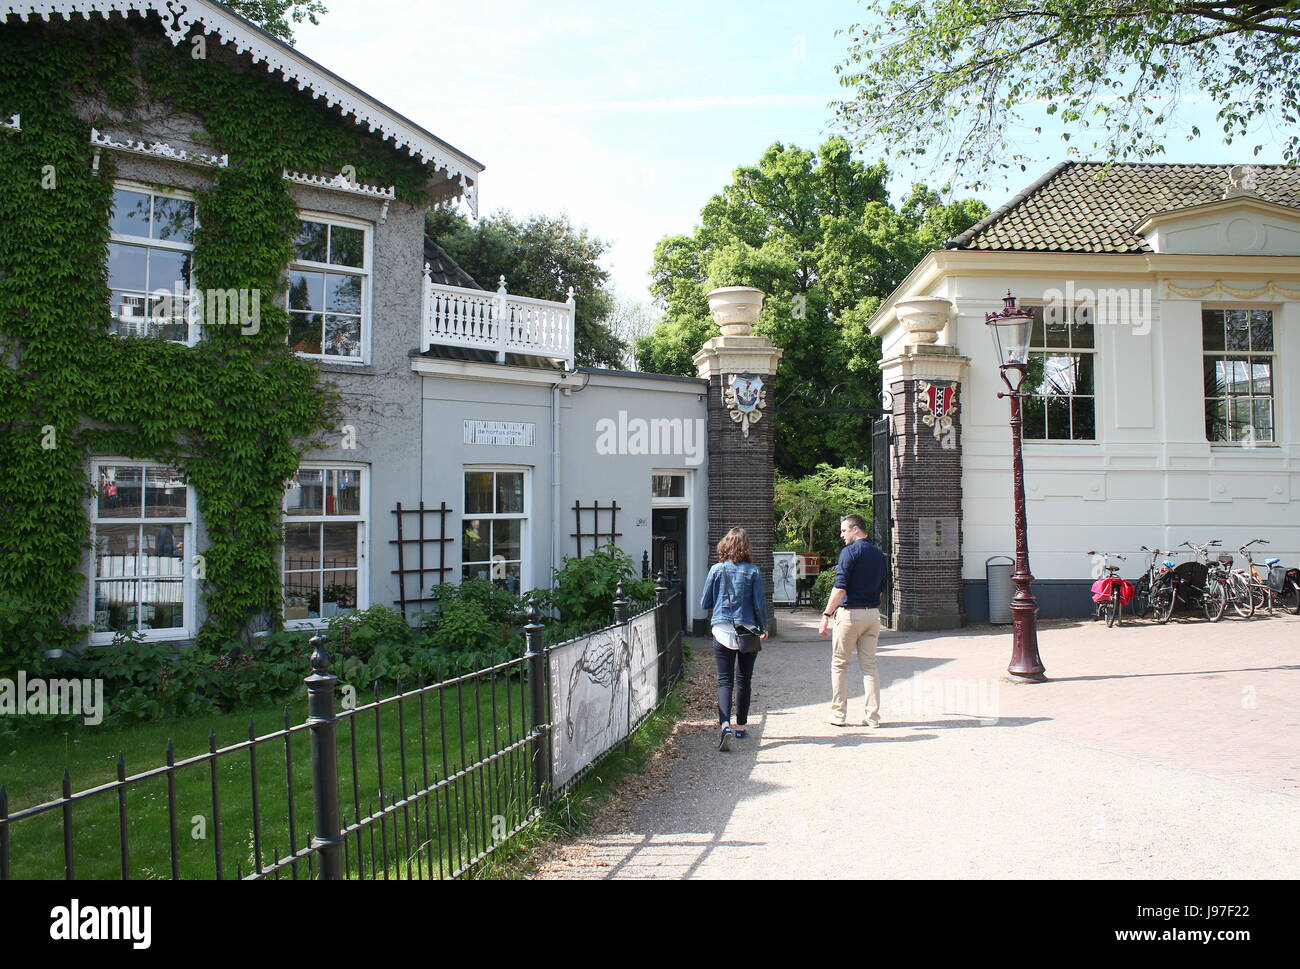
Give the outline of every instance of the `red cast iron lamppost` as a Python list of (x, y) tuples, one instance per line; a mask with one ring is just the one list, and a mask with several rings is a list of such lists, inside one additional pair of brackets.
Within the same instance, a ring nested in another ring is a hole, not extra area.
[[(1028, 352), (1033, 316), (1019, 307), (1008, 289), (1003, 310), (986, 315), (986, 322), (993, 336), (998, 355), (1001, 377), (1009, 392), (998, 392), (998, 398), (1009, 397), (1011, 402), (1016, 545), (1015, 570), (1012, 579), (1016, 589), (1011, 605), (1013, 624), (1013, 654), (1008, 670), (1011, 679), (1018, 682), (1045, 682), (1045, 669), (1039, 656), (1036, 625), (1037, 604), (1031, 592), (1033, 577), (1029, 570), (1022, 446), (1021, 386), (1027, 373)], [(1008, 373), (1016, 374), (1014, 385)]]

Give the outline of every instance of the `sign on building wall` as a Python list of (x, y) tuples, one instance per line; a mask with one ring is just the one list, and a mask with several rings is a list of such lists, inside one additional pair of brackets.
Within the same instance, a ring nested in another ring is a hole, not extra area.
[(626, 737), (631, 727), (652, 710), (658, 700), (658, 655), (653, 610), (622, 627), (602, 630), (553, 649), (550, 654), (552, 734), (552, 783), (557, 789)]
[(464, 444), (509, 446), (533, 446), (535, 442), (535, 423), (472, 420), (466, 419), (464, 423)]
[(921, 561), (952, 560), (959, 558), (959, 521), (957, 517), (947, 516), (923, 516), (917, 518), (918, 542), (918, 551)]

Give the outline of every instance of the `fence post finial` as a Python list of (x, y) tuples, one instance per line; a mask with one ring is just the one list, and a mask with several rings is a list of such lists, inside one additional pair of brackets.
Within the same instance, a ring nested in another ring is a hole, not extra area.
[(310, 734), (314, 812), (314, 833), (311, 844), (320, 855), (319, 878), (323, 880), (340, 880), (344, 877), (342, 847), (336, 739), (337, 718), (334, 707), (334, 695), (338, 678), (329, 672), (330, 660), (326, 647), (328, 637), (319, 633), (310, 640), (312, 674), (305, 678), (308, 689), (308, 724)]
[(528, 621), (524, 628), (527, 647), (526, 654), (531, 713), (531, 751), (533, 782), (533, 810), (542, 811), (548, 803), (551, 777), (545, 734), (548, 724), (549, 709), (546, 700), (546, 652), (538, 598), (533, 594), (529, 599), (525, 615)]
[(628, 622), (629, 603), (626, 597), (624, 583), (621, 578), (617, 584), (615, 598), (613, 603), (615, 623), (619, 624), (624, 624)]
[(542, 625), (542, 610), (537, 601), (537, 596), (528, 596), (528, 606), (524, 611), (524, 617), (527, 621), (524, 627), (524, 639), (528, 645), (525, 654), (540, 653), (545, 649), (545, 644), (543, 644), (542, 633), (546, 629)]

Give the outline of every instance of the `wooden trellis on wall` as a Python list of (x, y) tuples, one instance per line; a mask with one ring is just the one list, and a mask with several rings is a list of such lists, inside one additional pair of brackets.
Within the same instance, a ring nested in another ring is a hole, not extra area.
[[(437, 600), (425, 594), (431, 586), (444, 582), (452, 569), (447, 562), (447, 544), (454, 540), (447, 533), (447, 521), (452, 512), (444, 500), (437, 508), (428, 507), (421, 501), (417, 508), (404, 508), (399, 501), (393, 512), (397, 518), (397, 539), (389, 542), (397, 546), (398, 566), (392, 573), (398, 576), (399, 597), (394, 603), (405, 612), (408, 605), (429, 603)], [(417, 516), (413, 536), (407, 536), (407, 518)], [(429, 515), (439, 516), (436, 524), (426, 522)], [(408, 546), (416, 546), (409, 551), (412, 555), (408, 558)], [(431, 575), (434, 581), (427, 581)]]
[[(620, 509), (616, 501), (612, 501), (608, 507), (603, 507), (599, 501), (595, 501), (592, 506), (583, 506), (580, 501), (575, 501), (574, 508), (577, 532), (570, 534), (576, 539), (578, 559), (582, 557), (584, 539), (592, 539), (592, 550), (602, 545), (613, 542), (623, 534), (617, 531), (617, 514)], [(584, 514), (591, 515), (591, 531), (583, 531)], [(609, 530), (601, 530), (601, 513), (608, 514)]]

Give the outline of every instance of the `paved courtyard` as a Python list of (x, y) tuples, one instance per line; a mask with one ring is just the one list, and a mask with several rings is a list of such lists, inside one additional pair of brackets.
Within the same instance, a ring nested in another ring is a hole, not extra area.
[[(1092, 623), (1044, 623), (1039, 642), (1050, 683), (1020, 686), (1003, 680), (1010, 653), (1010, 630), (986, 628), (953, 633), (883, 634), (878, 658), (884, 693), (880, 730), (827, 724), (830, 645), (816, 636), (814, 611), (782, 613), (782, 639), (767, 642), (757, 664), (750, 737), (720, 754), (712, 721), (712, 661), (707, 641), (696, 640), (696, 681), (688, 693), (688, 716), (662, 758), (579, 842), (560, 848), (539, 870), (539, 877), (598, 878), (1295, 878), (1300, 875), (1300, 617), (1137, 624), (1111, 629)], [(857, 676), (849, 717), (862, 716), (862, 683)]]

